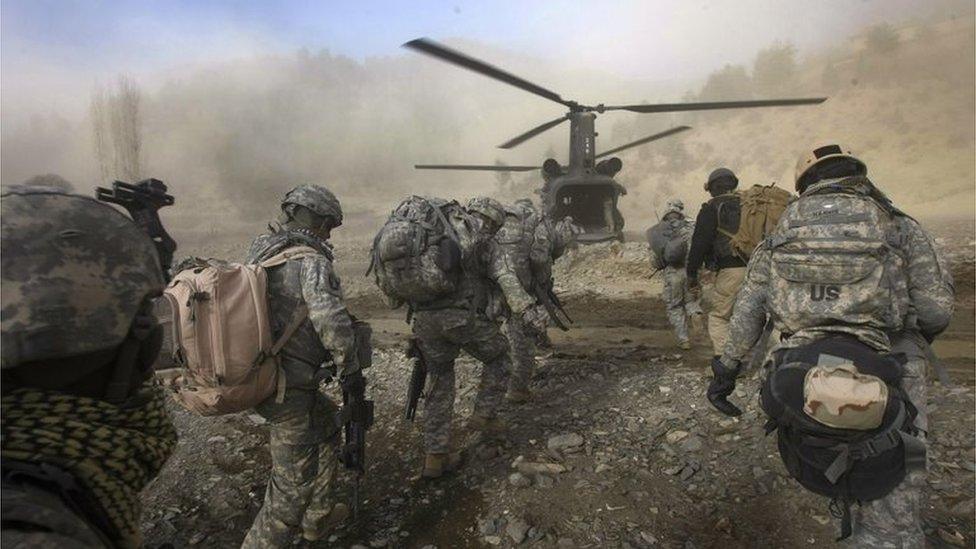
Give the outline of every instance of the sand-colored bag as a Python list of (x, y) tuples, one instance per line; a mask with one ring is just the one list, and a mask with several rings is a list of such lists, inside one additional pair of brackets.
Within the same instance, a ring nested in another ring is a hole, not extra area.
[(304, 305), (298, 308), (279, 338), (273, 342), (268, 311), (266, 269), (283, 264), (287, 261), (319, 253), (309, 247), (293, 247), (258, 264), (241, 264), (212, 261), (178, 273), (162, 294), (172, 313), (173, 361), (179, 367), (156, 372), (164, 385), (173, 390), (175, 399), (188, 410), (206, 416), (229, 414), (249, 409), (277, 393), (279, 399), (283, 396), (285, 379), (279, 371), (278, 352), (307, 317), (307, 310)]
[(865, 431), (878, 428), (882, 424), (888, 399), (888, 386), (884, 381), (875, 376), (860, 373), (851, 362), (835, 365), (819, 365), (812, 368), (806, 374), (803, 390), (804, 398), (804, 412), (813, 419), (830, 427)]

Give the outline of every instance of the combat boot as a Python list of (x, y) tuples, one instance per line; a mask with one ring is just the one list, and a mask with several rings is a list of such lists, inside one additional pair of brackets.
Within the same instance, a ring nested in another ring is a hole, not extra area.
[(452, 452), (448, 453), (430, 453), (426, 454), (423, 469), (421, 473), (421, 478), (428, 479), (433, 479), (438, 478), (449, 472), (457, 469), (461, 462), (461, 455), (457, 452)]
[(679, 345), (678, 345), (681, 350), (689, 350), (692, 348), (690, 342), (686, 340), (684, 341), (679, 342)]
[(476, 431), (480, 431), (487, 435), (498, 435), (506, 431), (506, 426), (504, 421), (497, 417), (489, 418), (476, 414), (473, 414), (470, 418), (468, 424), (469, 428)]
[(327, 515), (318, 520), (316, 524), (309, 524), (310, 521), (304, 519), (302, 524), (303, 532), (302, 537), (305, 541), (314, 542), (319, 540), (327, 536), (347, 520), (350, 515), (350, 508), (344, 503), (336, 503)]

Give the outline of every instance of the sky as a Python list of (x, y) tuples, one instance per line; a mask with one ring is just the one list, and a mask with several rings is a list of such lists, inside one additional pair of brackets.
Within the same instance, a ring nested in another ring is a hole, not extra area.
[(0, 4), (0, 74), (4, 115), (30, 108), (45, 110), (70, 110), (83, 104), (77, 93), (78, 86), (87, 91), (95, 83), (124, 71), (150, 83), (153, 77), (190, 66), (263, 54), (284, 53), (304, 48), (314, 51), (322, 49), (359, 60), (377, 56), (405, 55), (401, 43), (425, 35), (440, 40), (463, 39), (527, 54), (558, 67), (594, 69), (627, 78), (663, 81), (700, 78), (727, 63), (748, 63), (758, 50), (776, 41), (790, 41), (802, 51), (842, 40), (866, 24), (916, 13), (952, 9), (953, 0), (816, 0), (658, 0), (607, 2), (511, 0), (488, 1), (440, 0), (338, 2), (226, 0), (117, 1), (93, 0), (3, 0)]

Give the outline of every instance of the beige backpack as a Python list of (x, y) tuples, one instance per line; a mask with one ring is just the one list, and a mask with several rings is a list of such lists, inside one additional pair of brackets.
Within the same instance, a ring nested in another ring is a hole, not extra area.
[(771, 185), (767, 186), (755, 185), (750, 188), (737, 193), (740, 198), (740, 217), (738, 229), (734, 234), (720, 227), (718, 231), (730, 238), (733, 250), (744, 260), (748, 260), (751, 256), (758, 244), (773, 232), (781, 216), (794, 196), (787, 191)]
[(282, 264), (289, 260), (317, 254), (313, 247), (293, 247), (260, 263), (247, 265), (209, 260), (178, 273), (162, 294), (171, 311), (171, 331), (174, 368), (157, 371), (157, 376), (174, 394), (174, 398), (186, 409), (205, 416), (228, 414), (249, 409), (277, 393), (279, 401), (283, 395), (285, 379), (279, 372), (278, 353), (291, 336), (308, 316), (304, 305), (298, 308), (279, 338), (273, 342), (268, 312), (266, 269)]

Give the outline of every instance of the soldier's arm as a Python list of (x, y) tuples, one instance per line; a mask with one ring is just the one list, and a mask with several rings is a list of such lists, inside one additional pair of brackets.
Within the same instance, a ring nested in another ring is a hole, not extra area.
[(488, 252), (488, 273), (490, 278), (496, 282), (502, 291), (510, 309), (516, 314), (520, 314), (532, 306), (535, 301), (523, 288), (518, 278), (513, 264), (507, 254), (501, 252), (498, 246), (493, 243)]
[(954, 307), (954, 287), (951, 273), (944, 259), (938, 251), (929, 235), (912, 219), (905, 217), (902, 221), (907, 240), (906, 247), (906, 269), (909, 295), (917, 326), (906, 326), (907, 329), (917, 328), (922, 335), (930, 340), (945, 330), (951, 319)]
[(301, 277), (302, 281), (302, 294), (308, 309), (308, 315), (324, 347), (332, 353), (337, 369), (337, 374), (341, 377), (359, 370), (359, 365), (356, 360), (355, 341), (352, 318), (345, 306), (339, 278), (335, 275), (331, 261), (322, 255), (303, 258)]
[(744, 282), (737, 296), (729, 326), (729, 336), (724, 348), (722, 358), (723, 364), (729, 366), (742, 361), (761, 336), (767, 317), (767, 302), (769, 290), (771, 253), (761, 246), (755, 252), (748, 265)]

